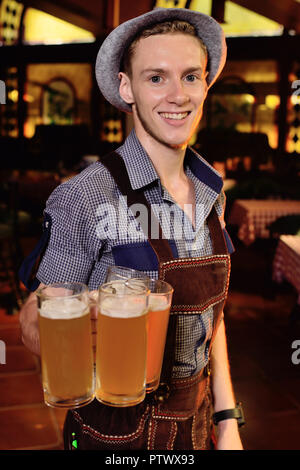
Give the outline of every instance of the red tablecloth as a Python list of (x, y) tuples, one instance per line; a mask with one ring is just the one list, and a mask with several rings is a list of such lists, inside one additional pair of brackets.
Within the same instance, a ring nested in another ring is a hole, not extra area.
[(239, 225), (238, 236), (247, 246), (254, 242), (256, 238), (268, 238), (269, 234), (268, 225), (280, 217), (293, 214), (300, 214), (300, 201), (290, 200), (254, 200), (236, 200), (233, 205), (231, 212), (228, 219), (228, 224)]
[(294, 286), (298, 293), (298, 303), (300, 306), (300, 236), (286, 235), (282, 235), (279, 240), (273, 262), (273, 280), (279, 283), (283, 281), (284, 279), (291, 283)]

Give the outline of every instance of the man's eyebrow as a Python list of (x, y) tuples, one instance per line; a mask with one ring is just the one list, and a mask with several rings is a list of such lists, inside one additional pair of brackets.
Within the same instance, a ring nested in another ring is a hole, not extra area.
[(164, 69), (158, 68), (149, 68), (142, 70), (141, 74), (152, 73), (164, 73), (165, 71)]
[[(141, 74), (155, 73), (160, 74), (166, 73), (166, 70), (161, 68), (149, 68), (142, 70)], [(183, 74), (187, 74), (195, 72), (198, 72), (203, 73), (203, 68), (200, 66), (194, 66), (196, 67), (191, 67), (183, 71)]]

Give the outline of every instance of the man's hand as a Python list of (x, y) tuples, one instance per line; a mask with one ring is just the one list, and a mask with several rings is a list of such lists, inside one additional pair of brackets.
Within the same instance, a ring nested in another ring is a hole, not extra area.
[(29, 350), (35, 354), (40, 355), (40, 345), (39, 332), (38, 319), (37, 298), (35, 293), (31, 293), (21, 310), (19, 319), (20, 323), (22, 336), (22, 340), (24, 344)]
[[(24, 344), (29, 350), (35, 354), (40, 355), (40, 342), (39, 333), (38, 318), (37, 297), (35, 293), (31, 293), (20, 311), (20, 315), (19, 319), (20, 323), (22, 336), (22, 340)], [(96, 345), (96, 338), (97, 316), (98, 312), (97, 305), (97, 291), (91, 291), (89, 294), (91, 318), (92, 325), (93, 343), (94, 352), (95, 351)], [(41, 287), (45, 286), (42, 283), (40, 286)]]
[(243, 450), (243, 448), (239, 433), (237, 421), (236, 419), (230, 419), (224, 420), (219, 422), (217, 428), (217, 450)]

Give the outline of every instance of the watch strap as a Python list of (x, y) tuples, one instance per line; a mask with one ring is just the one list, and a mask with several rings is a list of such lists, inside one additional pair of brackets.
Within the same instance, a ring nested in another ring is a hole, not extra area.
[(240, 427), (245, 424), (245, 421), (243, 411), (241, 404), (242, 403), (238, 403), (236, 407), (232, 409), (228, 409), (217, 412), (213, 414), (213, 423), (216, 425), (221, 421), (229, 419), (237, 419), (238, 425)]

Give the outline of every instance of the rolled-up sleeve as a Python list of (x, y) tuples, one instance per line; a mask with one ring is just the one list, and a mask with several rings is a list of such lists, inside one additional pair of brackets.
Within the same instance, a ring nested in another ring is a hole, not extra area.
[(95, 232), (95, 226), (94, 217), (91, 211), (83, 190), (79, 185), (68, 185), (68, 183), (64, 183), (54, 190), (47, 202), (45, 212), (51, 220), (51, 228), (49, 236), (48, 244), (39, 266), (36, 277), (41, 282), (47, 284), (55, 282), (80, 282), (87, 283), (94, 265), (95, 259), (95, 244), (94, 240)]

